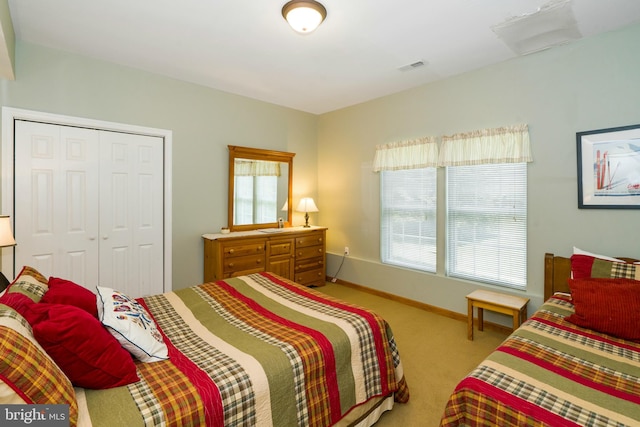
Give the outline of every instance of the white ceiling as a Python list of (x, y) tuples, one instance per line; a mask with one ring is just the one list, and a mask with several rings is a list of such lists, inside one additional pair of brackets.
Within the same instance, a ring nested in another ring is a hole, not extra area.
[[(322, 0), (327, 10), (327, 20), (313, 33), (304, 36), (294, 32), (282, 18), (281, 9), (286, 0), (8, 0), (17, 39), (129, 66), (186, 81), (308, 112), (319, 114), (345, 107), (516, 57), (491, 28), (511, 18), (534, 14), (550, 0)], [(573, 0), (569, 3), (582, 38), (612, 30), (640, 21), (640, 0)], [(399, 68), (421, 60), (427, 65), (403, 72)]]

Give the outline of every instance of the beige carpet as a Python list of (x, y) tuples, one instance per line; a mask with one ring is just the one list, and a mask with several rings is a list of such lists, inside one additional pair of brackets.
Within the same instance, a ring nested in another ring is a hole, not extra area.
[(486, 329), (482, 332), (474, 331), (474, 341), (467, 340), (467, 323), (439, 315), (346, 286), (327, 282), (326, 286), (314, 289), (327, 294), (372, 309), (385, 318), (393, 330), (405, 371), (405, 375), (411, 394), (409, 403), (395, 405), (393, 410), (384, 414), (375, 427), (390, 427), (437, 426), (449, 396), (459, 381), (506, 338), (506, 334)]

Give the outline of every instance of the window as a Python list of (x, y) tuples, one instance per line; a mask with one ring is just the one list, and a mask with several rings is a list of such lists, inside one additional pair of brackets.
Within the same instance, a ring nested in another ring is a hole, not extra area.
[(436, 272), (436, 167), (402, 170), (381, 171), (381, 262), (390, 264), (432, 272)]
[(235, 158), (234, 163), (234, 213), (233, 224), (237, 225), (271, 223), (277, 222), (277, 210), (276, 201), (278, 178), (281, 174), (280, 169), (280, 164), (276, 162), (259, 160), (241, 159)]
[(521, 289), (526, 288), (527, 180), (527, 163), (502, 163), (467, 166), (459, 166), (447, 167), (447, 205), (446, 265), (449, 276), (479, 281)]
[(431, 136), (420, 139), (386, 144), (377, 146), (374, 162), (374, 171), (381, 173), (381, 261), (385, 263), (432, 272), (436, 272), (436, 197), (437, 189), (436, 170), (438, 155), (436, 139)]
[(236, 176), (234, 187), (235, 195), (234, 224), (238, 225), (247, 224), (252, 224), (271, 223), (277, 221), (276, 215), (277, 209), (276, 203), (277, 185), (277, 176)]
[[(442, 137), (439, 147), (434, 137), (426, 137), (419, 140), (377, 145), (374, 162), (374, 172), (381, 172), (381, 254), (382, 262), (436, 273), (437, 228), (446, 231), (439, 241), (446, 248), (444, 269), (449, 276), (521, 289), (526, 289), (527, 253), (527, 163), (532, 161), (527, 124), (480, 130)], [(436, 224), (437, 184), (436, 167), (446, 167), (446, 182), (439, 185), (446, 190), (446, 224)]]

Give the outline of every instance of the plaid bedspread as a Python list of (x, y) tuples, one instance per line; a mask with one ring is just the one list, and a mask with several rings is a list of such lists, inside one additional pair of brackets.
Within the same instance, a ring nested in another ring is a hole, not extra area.
[(169, 360), (151, 363), (137, 363), (140, 382), (128, 386), (99, 391), (76, 389), (81, 425), (106, 426), (122, 425), (239, 426), (329, 426), (337, 422), (352, 408), (373, 398), (395, 393), (395, 401), (406, 402), (409, 396), (392, 333), (385, 321), (371, 311), (348, 304), (266, 273), (259, 273), (140, 299), (157, 322), (169, 347)]
[(557, 295), (550, 299), (527, 321), (458, 385), (448, 401), (441, 423), (442, 427), (461, 426), (640, 426), (640, 344), (618, 339), (578, 327), (564, 320), (565, 316), (573, 312), (573, 307), (568, 298)]

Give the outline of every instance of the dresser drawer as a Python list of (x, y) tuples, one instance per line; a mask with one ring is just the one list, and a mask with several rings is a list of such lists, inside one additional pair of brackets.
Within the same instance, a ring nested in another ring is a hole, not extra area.
[(300, 272), (295, 274), (295, 282), (296, 282), (302, 285), (316, 285), (321, 286), (325, 284), (325, 273), (323, 268)]
[(239, 257), (259, 254), (264, 255), (265, 250), (265, 246), (264, 242), (255, 242), (257, 243), (252, 243), (228, 245), (223, 246), (223, 255), (225, 258), (234, 257)]
[(296, 259), (299, 260), (316, 257), (322, 257), (324, 253), (324, 246), (312, 246), (308, 247), (296, 247)]
[(313, 246), (318, 245), (324, 247), (324, 240), (323, 233), (319, 232), (312, 232), (307, 235), (303, 236), (296, 237), (295, 241), (296, 245), (296, 249), (304, 247)]
[(236, 275), (247, 274), (246, 272), (264, 271), (265, 267), (265, 255), (251, 255), (253, 256), (238, 257), (226, 258), (223, 262), (223, 270), (225, 274), (231, 272), (239, 272), (242, 274), (233, 274)]
[(309, 270), (316, 269), (324, 269), (324, 260), (323, 256), (318, 258), (313, 258), (302, 260), (296, 260), (295, 269), (296, 274)]
[(270, 256), (293, 255), (293, 240), (288, 240), (286, 241), (282, 241), (270, 242), (268, 243), (269, 251)]

